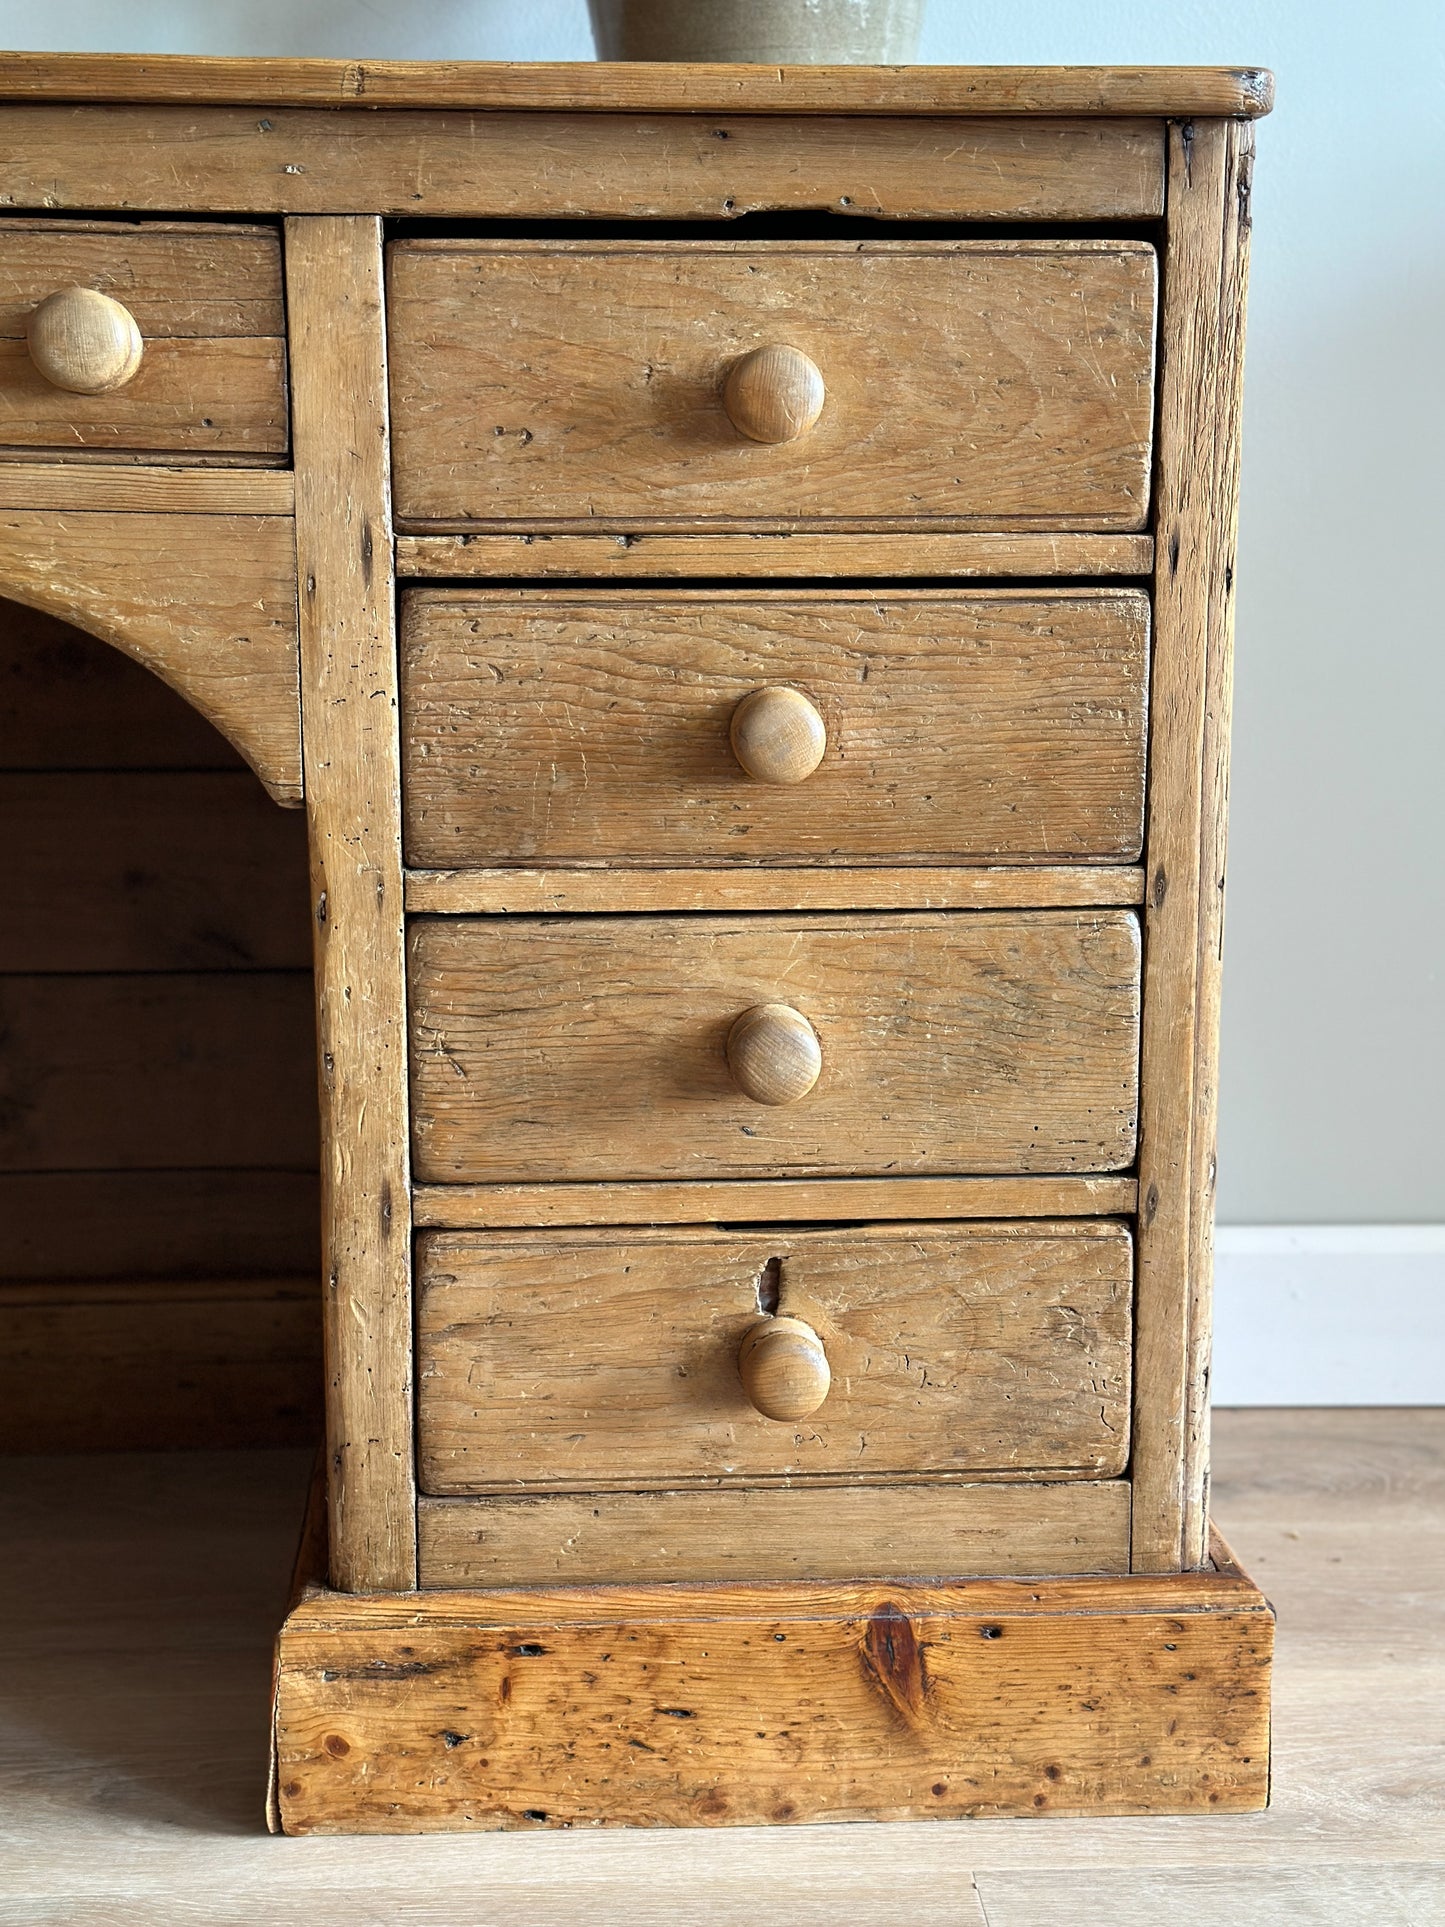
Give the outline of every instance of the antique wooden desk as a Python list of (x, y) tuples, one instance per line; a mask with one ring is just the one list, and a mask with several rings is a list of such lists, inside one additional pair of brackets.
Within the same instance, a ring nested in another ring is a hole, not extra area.
[(274, 1814), (289, 1831), (1252, 1807), (1267, 1797), (1270, 1611), (1208, 1534), (1206, 1375), (1235, 485), (1251, 129), (1271, 82), (1251, 71), (465, 67), (6, 56), (1, 63), (4, 344), (0, 590), (80, 623), (151, 665), (232, 738), (277, 800), (309, 812), (323, 1127), (328, 1420), (324, 1528), (279, 1645)]

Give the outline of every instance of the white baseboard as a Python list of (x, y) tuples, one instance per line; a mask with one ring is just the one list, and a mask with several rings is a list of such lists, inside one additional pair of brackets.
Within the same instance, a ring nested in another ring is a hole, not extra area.
[(1213, 1402), (1221, 1406), (1416, 1406), (1445, 1404), (1445, 1225), (1340, 1225), (1332, 1226), (1219, 1226), (1216, 1231)]

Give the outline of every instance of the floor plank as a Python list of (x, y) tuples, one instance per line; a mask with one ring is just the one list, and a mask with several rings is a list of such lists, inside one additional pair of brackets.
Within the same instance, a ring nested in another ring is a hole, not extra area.
[(1445, 1907), (1445, 1411), (1222, 1413), (1216, 1417), (1216, 1519), (1280, 1610), (1275, 1803), (1266, 1815), (1216, 1819), (1011, 1822), (697, 1833), (576, 1833), (399, 1839), (269, 1840), (261, 1826), (270, 1637), (281, 1610), (308, 1462), (304, 1453), (252, 1452), (0, 1460), (0, 1922), (27, 1927), (302, 1927), (643, 1927), (754, 1922), (760, 1909), (791, 1927), (1060, 1927), (1143, 1927), (1217, 1911), (1252, 1927), (1366, 1920), (1373, 1927), (1436, 1927)]

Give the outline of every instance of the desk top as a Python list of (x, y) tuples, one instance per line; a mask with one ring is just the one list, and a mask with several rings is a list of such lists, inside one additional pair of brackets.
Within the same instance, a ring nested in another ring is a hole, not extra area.
[(223, 105), (821, 115), (992, 115), (1256, 118), (1272, 110), (1274, 75), (1254, 67), (1099, 67), (801, 66), (644, 63), (545, 63), (421, 62), (15, 52), (0, 54), (0, 101), (105, 102)]

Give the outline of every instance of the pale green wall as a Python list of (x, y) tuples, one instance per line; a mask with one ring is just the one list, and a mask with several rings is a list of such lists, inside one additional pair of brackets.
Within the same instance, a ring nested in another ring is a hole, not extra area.
[[(1240, 561), (1236, 740), (1220, 1186), (1221, 1217), (1251, 1223), (1445, 1220), (1445, 1013), (1442, 1009), (1445, 651), (1439, 589), (1445, 562), (1445, 330), (1445, 9), (1435, 0), (1364, 5), (1218, 0), (1168, 6), (1129, 0), (967, 6), (932, 0), (920, 55), (934, 62), (1261, 63), (1277, 69), (1281, 105), (1260, 130)], [(587, 58), (591, 49), (581, 0), (134, 0), (123, 8), (112, 0), (0, 0), (0, 43), (14, 47), (412, 57)]]

